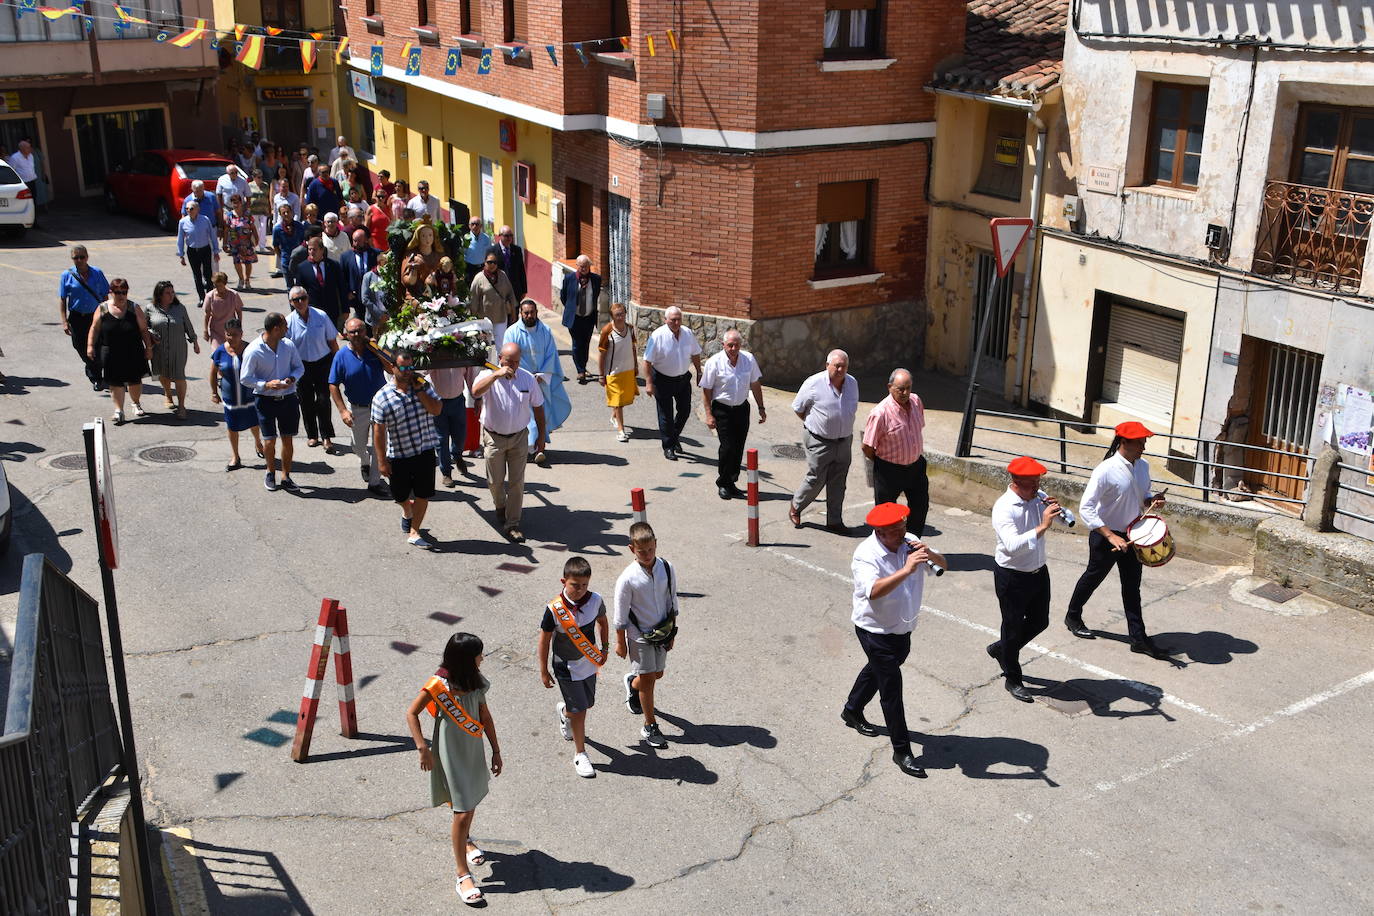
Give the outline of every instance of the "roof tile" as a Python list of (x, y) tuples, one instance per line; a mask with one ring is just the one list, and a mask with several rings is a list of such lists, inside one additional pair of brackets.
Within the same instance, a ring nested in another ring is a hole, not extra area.
[(1062, 72), (1063, 47), (1069, 0), (973, 0), (968, 3), (964, 54), (950, 66), (936, 73), (930, 86), (969, 92), (1020, 97), (1039, 95), (1056, 85)]

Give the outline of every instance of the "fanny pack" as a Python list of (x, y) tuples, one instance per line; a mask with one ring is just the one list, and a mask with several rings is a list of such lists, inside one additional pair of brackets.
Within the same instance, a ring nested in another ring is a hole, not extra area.
[(640, 632), (640, 638), (647, 644), (656, 646), (663, 645), (671, 641), (678, 631), (676, 620), (678, 613), (676, 603), (673, 572), (671, 565), (667, 561), (663, 560), (668, 580), (668, 599), (669, 609), (667, 614), (662, 621), (649, 630), (644, 630), (639, 623), (632, 610), (629, 614), (630, 621)]

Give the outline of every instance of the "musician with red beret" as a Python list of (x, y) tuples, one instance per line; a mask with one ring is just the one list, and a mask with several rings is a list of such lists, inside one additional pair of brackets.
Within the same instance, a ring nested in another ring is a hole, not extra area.
[(1115, 426), (1115, 437), (1104, 461), (1095, 468), (1085, 489), (1080, 506), (1080, 514), (1089, 530), (1089, 561), (1072, 594), (1064, 622), (1073, 635), (1087, 639), (1094, 638), (1094, 633), (1085, 626), (1082, 614), (1086, 603), (1114, 566), (1118, 571), (1131, 651), (1162, 659), (1169, 655), (1147, 636), (1143, 620), (1140, 595), (1142, 564), (1126, 535), (1127, 527), (1144, 512), (1162, 506), (1165, 497), (1151, 493), (1150, 465), (1143, 457), (1147, 439), (1154, 434), (1138, 421), (1128, 421)]

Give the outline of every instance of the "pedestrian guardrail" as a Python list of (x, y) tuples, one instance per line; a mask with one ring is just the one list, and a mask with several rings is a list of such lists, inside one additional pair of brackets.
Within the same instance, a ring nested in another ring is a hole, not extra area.
[(74, 826), (105, 782), (119, 770), (121, 748), (108, 680), (98, 604), (40, 554), (31, 554), (24, 561), (7, 708), (0, 743), (0, 913), (67, 914), (71, 911)]
[[(1113, 426), (999, 411), (976, 409), (969, 451), (1033, 457), (1052, 469), (1056, 464), (1060, 473), (1088, 477), (1095, 465), (1080, 464), (1069, 460), (1069, 446), (1094, 448), (1095, 444), (1067, 437), (1069, 427), (1079, 430), (1113, 430)], [(1262, 474), (1262, 476), (1309, 482), (1313, 464), (1311, 456), (1243, 443), (1225, 442), (1169, 433), (1157, 433), (1150, 440), (1184, 441), (1197, 443), (1197, 458), (1174, 452), (1163, 454), (1147, 450), (1146, 457), (1169, 462), (1184, 462), (1192, 465), (1194, 481), (1200, 475), (1204, 483), (1186, 481), (1169, 485), (1199, 492), (1202, 502), (1212, 502), (1212, 494), (1241, 492), (1235, 487), (1213, 486), (1205, 482), (1214, 480), (1215, 471), (1231, 471)], [(1265, 470), (1213, 460), (1221, 447), (1247, 453), (1272, 453), (1302, 461), (1306, 470), (1302, 475)], [(1022, 437), (1033, 441), (1057, 444), (1057, 454), (1049, 455), (1029, 449), (1013, 450), (977, 443), (978, 432)], [(1010, 428), (1005, 421), (1020, 421), (1039, 424), (1057, 423), (1058, 436)], [(1248, 495), (1269, 502), (1281, 502), (1303, 506), (1306, 500), (1265, 493)], [(990, 418), (995, 425), (983, 422), (983, 418)]]
[[(1336, 462), (1341, 474), (1336, 482), (1337, 496), (1332, 523), (1336, 529), (1367, 538), (1374, 534), (1374, 516), (1355, 511), (1355, 507), (1370, 507), (1364, 510), (1374, 514), (1374, 486), (1367, 482), (1374, 477), (1374, 470), (1342, 462)], [(1364, 483), (1364, 487), (1347, 482), (1347, 478), (1356, 475), (1357, 482)]]

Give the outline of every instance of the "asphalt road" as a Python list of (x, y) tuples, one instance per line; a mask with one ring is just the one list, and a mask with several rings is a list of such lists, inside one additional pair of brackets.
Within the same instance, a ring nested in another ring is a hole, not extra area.
[[(714, 495), (714, 442), (695, 418), (687, 431), (692, 460), (666, 463), (652, 434), (652, 408), (642, 399), (630, 409), (634, 440), (616, 443), (597, 388), (570, 385), (575, 412), (553, 441), (553, 468), (530, 470), (524, 545), (508, 545), (493, 530), (484, 481), (469, 477), (434, 503), (426, 522), (438, 549), (421, 553), (403, 543), (394, 506), (363, 493), (353, 458), (298, 448), (300, 495), (265, 492), (258, 469), (224, 473), (227, 448), (199, 361), (193, 357), (190, 420), (169, 417), (153, 385), (147, 419), (112, 430), (123, 560), (116, 574), (150, 818), (181, 832), (179, 868), (200, 871), (177, 895), (194, 912), (197, 890), (215, 914), (455, 912), (446, 811), (433, 809), (402, 716), (451, 632), (470, 629), (486, 641), (490, 702), (508, 766), (478, 810), (474, 834), (492, 856), (478, 872), (492, 908), (507, 912), (1370, 912), (1374, 799), (1374, 619), (1304, 596), (1281, 606), (1251, 595), (1248, 569), (1210, 567), (1181, 557), (1144, 577), (1145, 619), (1159, 642), (1177, 651), (1173, 664), (1128, 653), (1113, 581), (1099, 591), (1086, 616), (1102, 637), (1078, 641), (1058, 621), (1086, 553), (1083, 539), (1057, 531), (1049, 539), (1056, 598), (1052, 626), (1026, 654), (1033, 706), (1011, 700), (983, 649), (997, 624), (988, 518), (935, 502), (932, 543), (951, 556), (954, 571), (930, 585), (905, 677), (908, 718), (930, 779), (913, 781), (891, 765), (884, 739), (865, 739), (839, 725), (837, 711), (862, 660), (849, 621), (848, 561), (861, 533), (845, 537), (787, 523), (785, 499), (804, 467), (771, 451), (800, 438), (781, 393), (769, 392), (771, 422), (754, 430), (764, 465), (763, 548), (745, 546), (745, 506)], [(81, 450), (81, 424), (110, 406), (90, 390), (57, 322), (54, 288), (71, 240), (84, 240), (107, 275), (127, 275), (142, 298), (165, 276), (190, 289), (169, 240), (149, 224), (90, 213), (55, 215), (21, 244), (0, 238), (6, 308), (0, 445), (17, 501), (16, 543), (0, 565), (0, 617), (13, 614), (20, 556), (41, 549), (91, 593), (99, 595), (85, 474), (52, 463)], [(539, 615), (570, 552), (592, 561), (593, 587), (608, 591), (627, 562), (628, 489), (648, 490), (650, 519), (681, 580), (682, 634), (659, 693), (667, 751), (645, 748), (617, 687), (626, 663), (612, 659), (588, 724), (595, 781), (576, 777), (533, 661)], [(321, 597), (339, 598), (349, 610), (361, 737), (341, 739), (332, 687), (326, 685), (310, 763), (289, 761), (290, 742)], [(248, 298), (251, 324), (285, 303), (280, 284)], [(860, 522), (867, 492), (857, 462), (850, 476), (848, 521)], [(142, 454), (160, 444), (192, 448), (190, 460), (160, 465)], [(872, 381), (889, 372), (853, 353), (856, 373)]]

